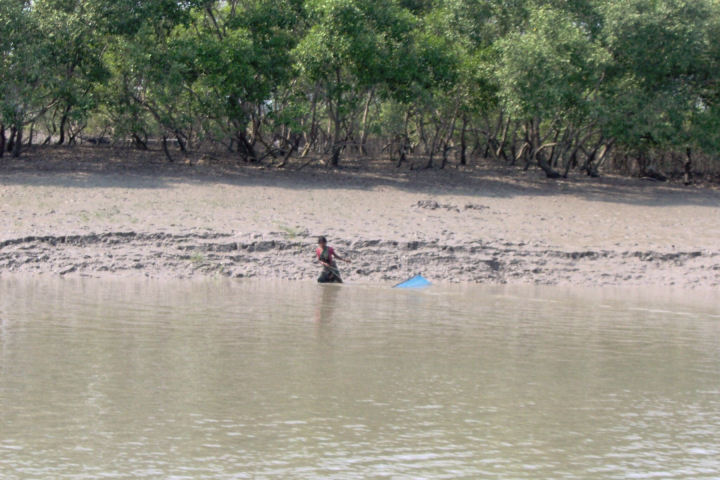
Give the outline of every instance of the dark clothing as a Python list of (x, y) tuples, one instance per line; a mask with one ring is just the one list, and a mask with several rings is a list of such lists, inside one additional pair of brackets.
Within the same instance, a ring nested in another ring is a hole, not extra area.
[(331, 247), (326, 247), (323, 249), (318, 248), (316, 252), (318, 259), (326, 264), (330, 265), (330, 267), (323, 265), (323, 270), (318, 279), (318, 283), (343, 283), (336, 263), (333, 258), (334, 252)]
[(328, 268), (329, 267), (324, 267), (322, 272), (317, 279), (318, 283), (343, 283), (336, 268), (334, 271)]

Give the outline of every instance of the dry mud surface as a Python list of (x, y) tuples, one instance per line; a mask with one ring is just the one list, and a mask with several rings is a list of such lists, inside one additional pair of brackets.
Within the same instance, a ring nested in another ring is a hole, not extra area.
[(557, 181), (543, 179), (539, 173), (479, 167), (418, 172), (358, 164), (334, 172), (315, 165), (299, 171), (193, 164), (166, 165), (155, 159), (142, 159), (136, 164), (103, 152), (77, 159), (37, 150), (22, 161), (0, 159), (0, 275), (31, 273), (64, 275), (177, 277), (214, 276), (313, 279), (320, 271), (313, 258), (316, 235), (324, 234), (338, 251), (350, 257), (352, 263), (340, 265), (347, 282), (394, 282), (419, 272), (437, 282), (469, 282), (604, 285), (656, 285), (703, 288), (720, 286), (720, 192), (713, 188), (687, 187), (614, 177), (595, 179), (580, 177)]

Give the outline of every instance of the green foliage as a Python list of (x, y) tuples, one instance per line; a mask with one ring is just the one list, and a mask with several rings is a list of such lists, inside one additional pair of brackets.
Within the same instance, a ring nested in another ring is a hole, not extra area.
[(24, 122), (33, 110), (41, 106), (40, 97), (46, 94), (42, 80), (48, 56), (48, 44), (42, 41), (35, 14), (30, 8), (29, 2), (0, 2), (0, 90), (2, 96), (0, 100), (0, 113), (2, 122), (15, 125)]
[(17, 131), (32, 125), (57, 143), (74, 139), (87, 125), (102, 126), (119, 140), (133, 140), (137, 146), (147, 146), (150, 139), (174, 138), (182, 150), (221, 145), (251, 162), (295, 150), (330, 155), (334, 164), (349, 147), (365, 153), (366, 143), (401, 143), (401, 150), (412, 146), (430, 156), (466, 148), (471, 136), (476, 151), (507, 160), (537, 160), (546, 173), (578, 166), (590, 172), (596, 154), (612, 147), (642, 158), (652, 152), (698, 150), (715, 159), (720, 143), (720, 3), (716, 0), (246, 0), (35, 0), (0, 1), (0, 123)]
[(591, 36), (585, 27), (577, 23), (563, 11), (547, 7), (541, 7), (532, 11), (526, 30), (508, 35), (498, 43), (501, 56), (497, 73), (497, 81), (502, 86), (500, 94), (510, 112), (521, 118), (540, 118), (553, 120), (557, 117), (570, 117), (585, 116), (591, 113), (593, 101), (592, 93), (603, 79), (609, 60), (609, 55)]
[(356, 114), (363, 96), (371, 89), (379, 88), (387, 92), (398, 92), (409, 87), (413, 81), (412, 72), (418, 70), (406, 61), (411, 58), (408, 46), (415, 19), (410, 13), (394, 1), (356, 0), (308, 0), (305, 5), (311, 25), (297, 46), (294, 52), (299, 72), (308, 79), (310, 84), (319, 85), (323, 92), (328, 114), (333, 125), (332, 141), (333, 163), (337, 164), (340, 153), (344, 147), (343, 127), (348, 138), (347, 126), (349, 118)]
[(613, 61), (608, 71), (608, 86), (605, 93), (606, 134), (615, 137), (629, 148), (644, 151), (650, 148), (674, 148), (688, 146), (697, 135), (704, 136), (696, 128), (703, 124), (708, 105), (702, 94), (702, 85), (710, 77), (718, 75), (709, 71), (708, 50), (715, 43), (708, 34), (709, 21), (717, 18), (717, 4), (703, 0), (693, 1), (674, 0), (665, 2), (649, 0), (632, 0), (627, 2), (608, 2), (602, 6), (604, 26), (602, 33), (603, 41), (611, 53)]

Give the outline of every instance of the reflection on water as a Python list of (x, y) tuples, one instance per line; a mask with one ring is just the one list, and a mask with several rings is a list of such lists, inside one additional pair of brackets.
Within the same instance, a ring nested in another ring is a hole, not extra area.
[(319, 285), (317, 296), (318, 298), (315, 304), (316, 314), (316, 322), (319, 324), (328, 324), (332, 322), (335, 312), (339, 295), (342, 287), (338, 284)]
[(649, 295), (642, 292), (585, 292), (553, 289), (457, 287), (404, 292), (377, 286), (327, 285), (296, 283), (83, 281), (0, 279), (0, 478), (324, 478), (720, 478), (720, 320), (717, 302), (700, 296)]

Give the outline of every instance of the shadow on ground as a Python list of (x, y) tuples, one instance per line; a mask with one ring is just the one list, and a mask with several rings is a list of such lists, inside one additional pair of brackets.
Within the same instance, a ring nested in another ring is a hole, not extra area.
[(442, 170), (411, 170), (407, 167), (397, 168), (387, 162), (376, 162), (360, 159), (347, 160), (341, 169), (328, 169), (319, 162), (296, 161), (284, 169), (244, 164), (231, 157), (197, 155), (178, 158), (178, 162), (170, 163), (161, 152), (104, 147), (74, 147), (38, 147), (30, 149), (19, 159), (7, 157), (0, 159), (0, 185), (54, 186), (72, 188), (102, 188), (155, 189), (168, 188), (181, 183), (220, 183), (244, 187), (274, 187), (305, 190), (328, 189), (351, 189), (368, 190), (395, 189), (436, 197), (455, 195), (460, 196), (506, 198), (525, 196), (567, 195), (593, 201), (652, 206), (720, 206), (720, 191), (716, 188), (692, 186), (615, 176), (592, 178), (577, 174), (567, 179), (553, 180), (545, 178), (541, 171), (534, 169), (527, 171), (512, 167), (490, 165), (450, 166)]

